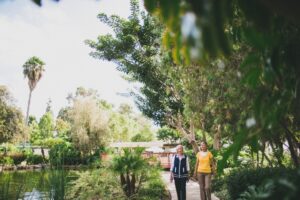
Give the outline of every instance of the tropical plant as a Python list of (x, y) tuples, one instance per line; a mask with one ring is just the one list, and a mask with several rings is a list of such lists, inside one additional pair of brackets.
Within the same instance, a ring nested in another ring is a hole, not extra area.
[(138, 192), (142, 185), (146, 180), (146, 176), (147, 168), (148, 165), (145, 159), (141, 155), (144, 150), (143, 148), (129, 149), (131, 148), (124, 148), (121, 155), (118, 155), (113, 158), (111, 169), (118, 174), (119, 174), (120, 178), (120, 183), (122, 188), (124, 192), (127, 197), (130, 197), (134, 195)]
[(26, 119), (25, 121), (27, 125), (28, 123), (29, 111), (31, 100), (32, 93), (40, 79), (42, 78), (43, 73), (45, 69), (44, 68), (45, 63), (39, 59), (40, 58), (34, 56), (34, 57), (29, 58), (24, 64), (23, 67), (23, 73), (25, 77), (26, 78), (28, 79), (29, 91), (29, 95), (27, 107), (26, 115)]

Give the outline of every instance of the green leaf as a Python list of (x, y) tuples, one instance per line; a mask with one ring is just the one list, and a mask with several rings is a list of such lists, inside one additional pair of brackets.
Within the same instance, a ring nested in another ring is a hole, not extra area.
[(256, 88), (259, 83), (260, 80), (259, 80), (262, 73), (262, 69), (258, 67), (254, 67), (256, 68), (251, 68), (242, 80), (242, 82), (246, 83), (248, 85), (253, 88)]

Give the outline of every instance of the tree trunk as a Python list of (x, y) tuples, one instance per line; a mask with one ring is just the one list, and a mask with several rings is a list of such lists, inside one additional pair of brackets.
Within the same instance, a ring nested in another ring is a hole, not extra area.
[[(203, 141), (207, 143), (206, 135), (205, 131), (202, 131), (202, 141)], [(204, 129), (203, 128), (203, 130), (204, 130)]]
[(132, 194), (135, 194), (136, 192), (135, 183), (136, 185), (136, 179), (134, 174), (132, 174), (131, 177), (131, 188)]
[[(279, 154), (278, 150), (275, 149), (277, 148), (275, 148), (273, 143), (271, 140), (270, 144), (273, 152), (277, 160), (279, 166), (282, 167), (283, 167), (281, 156)], [(281, 151), (281, 148), (280, 149)]]
[(120, 174), (120, 179), (122, 187), (123, 190), (126, 195), (127, 193), (126, 186), (126, 182), (124, 174), (122, 174), (124, 173)]
[(221, 144), (221, 125), (219, 124), (217, 128), (217, 131), (214, 135), (214, 139), (213, 148), (216, 150), (220, 150)]
[(131, 186), (130, 182), (131, 184), (129, 173), (128, 171), (126, 174), (126, 185), (127, 193), (127, 197), (130, 197), (132, 195), (131, 191), (131, 187), (129, 186)]
[(28, 125), (29, 115), (29, 110), (31, 101), (32, 91), (31, 89), (29, 92), (29, 95), (27, 107), (26, 117), (25, 124)]
[(193, 150), (195, 154), (195, 155), (199, 152), (199, 148), (195, 140), (191, 141), (190, 140), (190, 144), (192, 145)]
[(289, 150), (293, 161), (296, 168), (298, 168), (300, 164), (299, 163), (299, 159), (297, 153), (297, 152), (294, 147), (293, 137), (292, 134), (288, 128), (285, 124), (286, 123), (281, 123), (282, 127), (283, 126), (287, 141), (289, 146)]
[(265, 155), (264, 150), (265, 152), (265, 143), (264, 141), (262, 147), (261, 151), (262, 153), (261, 164), (260, 164), (262, 168), (264, 161)]
[(268, 157), (265, 152), (262, 152), (264, 156), (264, 157), (268, 162), (271, 167), (273, 167), (273, 165), (271, 161)]

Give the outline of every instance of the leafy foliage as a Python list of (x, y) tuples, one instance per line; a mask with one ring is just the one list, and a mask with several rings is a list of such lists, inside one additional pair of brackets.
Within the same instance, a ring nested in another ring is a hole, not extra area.
[(172, 143), (176, 143), (180, 138), (180, 136), (178, 132), (165, 126), (166, 127), (163, 127), (157, 131), (157, 138), (160, 140), (162, 140), (166, 142)]
[[(280, 177), (284, 177), (290, 181), (295, 179), (297, 176), (297, 171), (292, 169), (278, 168), (262, 168), (258, 169), (246, 169), (232, 172), (227, 178), (226, 176), (226, 183), (227, 187), (230, 197), (230, 199), (238, 199), (241, 193), (242, 193), (247, 190), (248, 187), (252, 185), (257, 186), (261, 185), (262, 184), (268, 179), (275, 179)], [(269, 190), (271, 188), (260, 188), (262, 189), (261, 193), (267, 189)]]
[[(239, 85), (250, 89), (252, 95), (248, 102), (251, 106), (240, 108), (245, 112), (253, 116), (254, 125), (250, 128), (245, 124), (236, 130), (238, 134), (234, 139), (233, 145), (224, 156), (224, 160), (231, 155), (236, 155), (243, 145), (250, 145), (254, 152), (264, 151), (267, 141), (271, 144), (273, 149), (282, 149), (282, 144), (287, 140), (291, 157), (295, 166), (299, 166), (299, 156), (296, 152), (299, 147), (299, 136), (298, 132), (300, 122), (299, 95), (300, 87), (298, 83), (300, 75), (299, 66), (300, 50), (299, 15), (294, 6), (299, 6), (297, 2), (293, 1), (285, 3), (279, 1), (273, 2), (256, 0), (252, 1), (234, 1), (230, 0), (220, 1), (179, 1), (146, 0), (145, 5), (149, 12), (159, 17), (162, 23), (166, 26), (164, 36), (164, 44), (172, 53), (174, 60), (178, 63), (190, 64), (199, 63), (206, 65), (214, 59), (223, 59), (224, 55), (228, 59), (230, 55), (235, 56), (235, 51), (241, 50), (246, 46), (247, 51), (242, 56), (243, 62), (235, 63), (239, 66), (238, 71), (243, 81)], [(198, 89), (195, 85), (191, 88)], [(202, 110), (200, 114), (205, 115)], [(280, 163), (280, 156), (277, 157)]]
[(122, 190), (118, 181), (114, 174), (110, 171), (106, 169), (99, 169), (99, 170), (80, 172), (77, 173), (78, 178), (70, 183), (70, 189), (67, 193), (67, 199), (105, 199), (109, 200), (118, 199), (125, 199), (123, 195)]
[(265, 199), (269, 199), (267, 200), (276, 199), (280, 199), (295, 200), (299, 198), (300, 191), (298, 186), (300, 182), (300, 173), (298, 169), (298, 173), (294, 175), (296, 176), (294, 177), (286, 177), (274, 178), (270, 179), (262, 184), (258, 186), (253, 185), (249, 186), (247, 190), (241, 194), (239, 199), (237, 200), (243, 200), (258, 199), (256, 200)]
[(26, 156), (26, 160), (27, 164), (34, 164), (32, 165), (41, 164), (45, 162), (45, 161), (42, 155), (38, 155), (30, 153), (31, 154), (27, 154)]
[(50, 138), (48, 137), (53, 137), (54, 127), (55, 129), (54, 124), (54, 122), (53, 117), (51, 113), (52, 112), (46, 112), (41, 118), (39, 122), (39, 128), (41, 136), (41, 139)]
[(24, 121), (21, 111), (12, 104), (12, 98), (9, 92), (5, 86), (0, 86), (0, 143), (7, 142), (13, 139), (13, 137), (17, 137), (19, 134), (20, 136), (24, 135), (24, 133), (25, 129), (23, 121)]
[(123, 154), (115, 156), (113, 159), (112, 164), (112, 170), (117, 173), (119, 173), (121, 186), (124, 192), (127, 197), (130, 197), (134, 195), (138, 192), (140, 188), (142, 183), (146, 181), (146, 177), (147, 167), (148, 165), (146, 161), (141, 155), (144, 150), (143, 148), (132, 149), (128, 148), (124, 148), (123, 150)]
[(68, 143), (64, 143), (60, 144), (57, 144), (52, 147), (49, 152), (49, 160), (51, 165), (55, 167), (61, 167), (64, 165), (70, 165), (79, 164), (81, 161), (81, 157), (80, 153), (72, 144)]
[(104, 144), (108, 129), (108, 122), (109, 118), (105, 110), (102, 109), (98, 106), (97, 101), (89, 97), (84, 98), (75, 100), (74, 104), (72, 108), (69, 112), (69, 116), (71, 120), (71, 137), (73, 142), (78, 149), (86, 155), (91, 153), (95, 149), (99, 148), (100, 145)]
[(142, 84), (139, 90), (140, 93), (135, 93), (136, 98), (139, 108), (144, 114), (152, 119), (158, 124), (166, 124), (166, 116), (173, 112), (177, 113), (183, 108), (178, 96), (176, 97), (170, 92), (173, 87), (169, 82), (169, 78), (162, 73), (160, 67), (164, 65), (164, 58), (170, 63), (172, 62), (168, 59), (168, 55), (161, 51), (160, 46), (160, 38), (162, 30), (162, 26), (158, 23), (156, 19), (151, 17), (144, 12), (140, 12), (137, 1), (131, 1), (131, 8), (132, 14), (128, 20), (123, 19), (118, 16), (113, 16), (109, 17), (103, 13), (98, 15), (98, 18), (104, 23), (113, 29), (115, 33), (113, 37), (111, 34), (99, 36), (97, 42), (89, 40), (86, 43), (92, 48), (96, 50), (90, 54), (95, 58), (102, 59), (114, 62), (118, 65), (118, 69), (126, 74), (128, 79)]

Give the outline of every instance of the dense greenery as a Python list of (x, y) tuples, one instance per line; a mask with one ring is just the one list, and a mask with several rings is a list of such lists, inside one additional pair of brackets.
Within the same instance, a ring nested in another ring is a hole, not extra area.
[(24, 134), (24, 128), (25, 130), (23, 116), (20, 110), (13, 105), (13, 100), (8, 90), (5, 86), (0, 85), (0, 144), (4, 142), (7, 142), (13, 139), (21, 138)]
[(241, 169), (232, 171), (228, 176), (224, 177), (219, 177), (213, 180), (213, 189), (220, 199), (238, 199), (242, 200), (251, 199), (290, 199), (290, 200), (298, 198), (299, 190), (297, 186), (300, 177), (299, 171), (289, 168), (265, 168), (255, 169)]
[[(111, 61), (117, 64), (117, 69), (125, 74), (127, 80), (139, 83), (139, 88), (132, 92), (140, 111), (161, 127), (157, 134), (158, 139), (173, 143), (180, 142), (186, 145), (193, 164), (200, 140), (208, 141), (213, 154), (218, 160), (219, 177), (214, 180), (214, 189), (221, 199), (296, 199), (299, 195), (299, 173), (292, 169), (300, 167), (300, 77), (300, 25), (299, 6), (296, 1), (242, 0), (144, 0), (147, 11), (140, 11), (138, 0), (131, 0), (131, 15), (126, 20), (116, 15), (111, 16), (101, 13), (97, 18), (112, 29), (113, 34), (100, 35), (95, 41), (87, 39), (86, 43), (94, 50), (90, 53), (94, 58)], [(122, 105), (116, 109), (107, 102), (99, 98), (96, 91), (78, 88), (75, 94), (68, 97), (70, 103), (68, 107), (62, 109), (57, 119), (53, 118), (49, 108), (39, 122), (33, 119), (29, 120), (30, 141), (34, 144), (50, 147), (50, 162), (55, 165), (67, 163), (78, 164), (81, 158), (97, 160), (98, 152), (111, 142), (122, 141), (152, 141), (153, 136), (149, 120), (134, 113), (128, 105)], [(154, 192), (161, 191), (162, 185), (158, 179), (151, 179), (140, 151), (124, 150), (123, 154), (117, 155), (113, 160), (111, 167), (115, 174), (104, 170), (82, 173), (79, 179), (73, 183), (74, 187), (70, 195), (74, 198), (118, 198), (155, 199)], [(22, 131), (21, 116), (11, 104), (5, 88), (1, 88), (0, 121), (0, 142), (10, 141)], [(29, 79), (30, 93), (26, 118), (27, 124), (31, 94), (42, 75), (44, 63), (34, 56), (24, 64), (24, 75)], [(25, 154), (16, 151), (1, 155), (1, 164), (19, 164)], [(38, 159), (27, 153), (27, 161), (33, 163)], [(105, 177), (112, 176), (111, 183), (101, 179), (96, 176)], [(40, 6), (42, 1), (33, 1)], [(120, 176), (118, 182), (115, 175)], [(84, 189), (90, 192), (83, 193)]]
[(51, 148), (50, 152), (49, 153), (49, 160), (51, 165), (55, 167), (61, 167), (64, 165), (75, 165), (81, 163), (81, 158), (80, 151), (73, 146), (72, 144), (68, 143), (63, 143), (61, 144), (57, 144)]
[[(159, 17), (162, 23), (166, 25), (164, 36), (165, 46), (173, 52), (173, 57), (176, 62), (188, 65), (195, 63), (201, 63), (196, 69), (206, 68), (211, 71), (207, 64), (215, 61), (215, 60), (239, 56), (235, 51), (242, 51), (242, 64), (236, 63), (235, 73), (241, 77), (241, 81), (238, 85), (239, 90), (244, 87), (249, 88), (251, 97), (245, 96), (251, 107), (241, 107), (242, 111), (247, 113), (247, 118), (240, 127), (235, 126), (237, 134), (233, 139), (234, 142), (224, 155), (224, 161), (231, 155), (237, 156), (243, 145), (250, 145), (254, 153), (262, 152), (262, 161), (265, 157), (265, 150), (267, 146), (271, 146), (279, 164), (283, 153), (283, 145), (285, 141), (288, 143), (290, 154), (295, 166), (299, 166), (299, 155), (296, 154), (299, 149), (299, 127), (300, 117), (299, 100), (300, 96), (299, 78), (299, 52), (300, 47), (299, 32), (299, 12), (292, 8), (298, 4), (292, 1), (285, 3), (277, 1), (274, 4), (268, 1), (235, 1), (231, 0), (225, 1), (180, 1), (146, 0), (145, 5), (148, 11)], [(191, 86), (196, 89), (200, 86), (195, 84)], [(291, 12), (287, 12), (287, 8), (291, 9)], [(222, 161), (220, 167), (225, 166)]]
[(153, 166), (149, 166), (145, 159), (141, 155), (143, 149), (123, 149), (115, 155), (111, 163), (103, 163), (102, 168), (97, 170), (82, 172), (78, 173), (79, 178), (75, 180), (71, 183), (71, 188), (68, 192), (68, 199), (105, 199), (109, 200), (113, 199), (117, 199), (156, 200), (167, 199), (168, 197), (165, 186), (160, 177), (160, 170)]
[(121, 186), (124, 191), (125, 195), (128, 197), (130, 197), (138, 193), (142, 183), (146, 180), (146, 174), (149, 169), (147, 168), (148, 164), (145, 159), (143, 159), (141, 154), (144, 150), (143, 148), (139, 149), (140, 148), (134, 149), (128, 149), (124, 148), (122, 154), (118, 156), (113, 157), (112, 166), (113, 171), (114, 171), (119, 174)]

